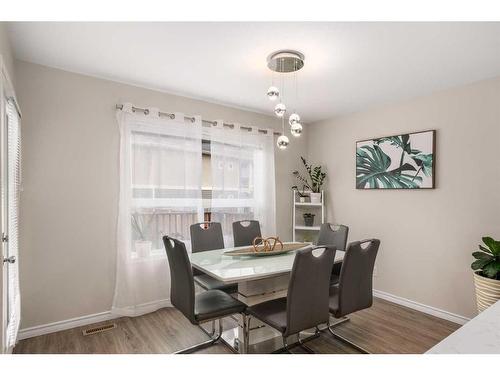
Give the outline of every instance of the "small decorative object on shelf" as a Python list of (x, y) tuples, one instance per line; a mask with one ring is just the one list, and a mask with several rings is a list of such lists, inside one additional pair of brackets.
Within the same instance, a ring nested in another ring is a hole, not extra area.
[(299, 198), (299, 202), (301, 203), (305, 203), (308, 196), (308, 195), (305, 191), (305, 186), (302, 186), (302, 190), (301, 192), (295, 184), (293, 187), (292, 185), (292, 190), (296, 192)]
[(479, 245), (480, 251), (473, 252), (472, 256), (476, 259), (471, 265), (472, 270), (474, 270), (474, 279), (476, 294), (476, 300), (478, 312), (481, 312), (499, 300), (500, 300), (500, 241), (497, 241), (490, 237), (483, 237), (482, 241), (487, 246)]
[(310, 190), (310, 195), (311, 203), (321, 203), (321, 188), (323, 184), (326, 177), (326, 172), (323, 172), (321, 166), (315, 166), (308, 164), (305, 158), (301, 157), (302, 162), (307, 172), (307, 178), (302, 176), (298, 171), (294, 171), (293, 174), (303, 185), (306, 188)]
[(321, 193), (310, 193), (310, 199), (311, 203), (321, 203)]
[(304, 221), (304, 225), (308, 227), (312, 227), (314, 224), (314, 219), (315, 215), (311, 213), (304, 213), (303, 215)]

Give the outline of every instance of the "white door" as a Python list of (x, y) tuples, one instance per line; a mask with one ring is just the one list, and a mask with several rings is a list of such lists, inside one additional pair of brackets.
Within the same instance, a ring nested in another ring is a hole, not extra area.
[(19, 269), (18, 264), (18, 227), (20, 180), (20, 132), (19, 117), (15, 103), (12, 99), (4, 99), (2, 105), (2, 117), (0, 133), (1, 159), (0, 167), (1, 201), (1, 225), (2, 263), (1, 267), (2, 293), (2, 343), (1, 347), (4, 353), (11, 352), (16, 342), (20, 319)]

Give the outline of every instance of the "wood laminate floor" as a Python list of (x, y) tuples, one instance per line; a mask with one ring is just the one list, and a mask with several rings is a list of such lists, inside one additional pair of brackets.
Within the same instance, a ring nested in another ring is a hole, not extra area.
[[(82, 336), (82, 330), (102, 325), (102, 323), (72, 329), (22, 340), (14, 348), (15, 354), (58, 353), (90, 354), (95, 353), (115, 354), (154, 353), (170, 353), (204, 341), (208, 338), (199, 328), (192, 325), (175, 308), (166, 308), (143, 316), (132, 318), (120, 318), (111, 321), (118, 325), (115, 329), (88, 336)], [(423, 353), (457, 329), (460, 325), (379, 299), (375, 299), (373, 307), (350, 315), (350, 320), (334, 328), (336, 332), (373, 353)], [(328, 332), (323, 332), (319, 338), (310, 341), (306, 344), (316, 352), (328, 354), (343, 353), (358, 353), (354, 349), (334, 339)], [(222, 344), (218, 344), (197, 353), (232, 353)], [(302, 348), (296, 347), (291, 352), (303, 354)]]

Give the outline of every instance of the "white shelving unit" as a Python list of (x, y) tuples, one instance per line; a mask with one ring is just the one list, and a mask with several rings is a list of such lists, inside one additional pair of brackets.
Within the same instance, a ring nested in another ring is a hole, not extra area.
[[(325, 195), (324, 191), (321, 191), (321, 203), (300, 202), (299, 197), (296, 191), (292, 191), (293, 212), (292, 216), (293, 236), (293, 241), (302, 241), (308, 237), (311, 237), (310, 242), (317, 237), (320, 229), (320, 225), (325, 222)], [(302, 214), (308, 212), (315, 214), (314, 226), (305, 226), (303, 219)], [(319, 218), (321, 222), (318, 222)]]

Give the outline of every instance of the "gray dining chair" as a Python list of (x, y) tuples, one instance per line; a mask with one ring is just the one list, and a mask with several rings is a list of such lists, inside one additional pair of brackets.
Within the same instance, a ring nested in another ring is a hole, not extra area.
[[(190, 226), (191, 245), (193, 253), (220, 249), (224, 249), (224, 239), (221, 224), (217, 222), (205, 222), (201, 223), (197, 223)], [(194, 279), (197, 284), (206, 290), (210, 290), (215, 289), (222, 290), (228, 293), (235, 293), (237, 290), (237, 284), (226, 284), (208, 275), (197, 269), (193, 268)]]
[(232, 223), (234, 245), (235, 247), (244, 246), (250, 246), (253, 244), (253, 240), (257, 237), (261, 237), (261, 230), (259, 221), (255, 220), (244, 220), (238, 221)]
[(307, 329), (316, 328), (316, 336), (319, 331), (317, 327), (327, 321), (329, 316), (328, 308), (329, 294), (329, 280), (335, 256), (335, 248), (330, 246), (311, 247), (297, 251), (294, 261), (289, 281), (287, 297), (277, 299), (261, 303), (247, 308), (248, 320), (246, 338), (251, 334), (249, 330), (251, 315), (264, 323), (281, 332), (284, 348), (289, 353), (287, 339), (290, 335), (299, 334), (298, 343), (305, 351), (312, 352), (300, 338), (300, 332)]
[(168, 236), (164, 236), (163, 240), (167, 255), (171, 277), (171, 287), (170, 298), (172, 305), (180, 311), (192, 324), (197, 325), (206, 322), (210, 322), (218, 320), (218, 330), (217, 334), (213, 333), (209, 340), (182, 350), (175, 353), (180, 354), (192, 353), (197, 350), (202, 349), (217, 343), (220, 339), (223, 331), (222, 318), (239, 313), (243, 314), (243, 322), (247, 321), (244, 315), (246, 305), (221, 290), (207, 290), (195, 295), (194, 281), (191, 264), (184, 243)]
[[(346, 250), (340, 275), (339, 283), (330, 288), (329, 309), (330, 313), (337, 319), (345, 317), (349, 314), (355, 312), (371, 307), (373, 303), (373, 287), (372, 285), (374, 265), (380, 244), (380, 240), (376, 239), (367, 239), (367, 240), (351, 242)], [(338, 339), (364, 353), (369, 353), (368, 351), (333, 331), (332, 326), (328, 325), (328, 329), (333, 336)]]
[[(347, 243), (349, 230), (348, 226), (342, 225), (336, 225), (328, 223), (323, 223), (320, 228), (319, 237), (318, 235), (317, 245), (333, 245), (338, 250), (345, 251)], [(333, 285), (338, 284), (342, 265), (342, 262), (333, 265), (330, 283)]]

